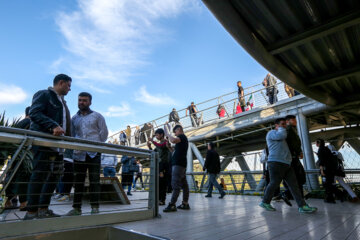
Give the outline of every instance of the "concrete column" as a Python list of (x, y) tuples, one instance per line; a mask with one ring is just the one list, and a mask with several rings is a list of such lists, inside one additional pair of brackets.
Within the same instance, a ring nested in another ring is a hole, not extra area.
[[(237, 161), (242, 171), (250, 171), (250, 169), (244, 157), (242, 156), (238, 156), (240, 157), (236, 157), (236, 161)], [(254, 175), (248, 174), (246, 175), (246, 179), (248, 183), (252, 190), (255, 190), (257, 184), (253, 176)]]
[[(316, 169), (316, 168), (313, 151), (312, 146), (312, 144), (309, 137), (309, 131), (306, 116), (301, 112), (299, 112), (297, 116), (298, 129), (298, 133), (300, 137), (302, 144), (302, 146), (304, 158), (303, 160), (305, 169)], [(317, 174), (307, 174), (307, 182), (309, 189), (319, 189), (319, 183), (318, 179)]]
[[(187, 167), (186, 171), (187, 173), (192, 172), (193, 172), (193, 155), (191, 147), (190, 146), (188, 147), (187, 158)], [(192, 177), (191, 175), (187, 175), (187, 181), (190, 189), (193, 189), (194, 186)], [(190, 145), (192, 143), (188, 144)]]

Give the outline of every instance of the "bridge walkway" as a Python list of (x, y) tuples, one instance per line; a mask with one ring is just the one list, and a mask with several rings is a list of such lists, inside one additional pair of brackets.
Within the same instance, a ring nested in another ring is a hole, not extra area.
[(178, 211), (174, 213), (162, 213), (163, 206), (160, 207), (161, 218), (125, 223), (117, 225), (121, 227), (173, 239), (224, 239), (228, 240), (237, 239), (275, 239), (280, 240), (303, 239), (360, 239), (360, 204), (355, 204), (347, 202), (334, 204), (325, 204), (322, 199), (312, 199), (308, 200), (309, 205), (318, 207), (318, 212), (310, 215), (304, 215), (297, 212), (296, 203), (292, 201), (294, 207), (289, 207), (282, 202), (272, 202), (277, 212), (266, 212), (257, 205), (262, 199), (256, 196), (232, 195), (228, 195), (222, 200), (218, 199), (216, 194), (211, 198), (204, 198), (205, 194), (197, 194), (190, 194), (190, 206), (193, 208), (189, 211)]

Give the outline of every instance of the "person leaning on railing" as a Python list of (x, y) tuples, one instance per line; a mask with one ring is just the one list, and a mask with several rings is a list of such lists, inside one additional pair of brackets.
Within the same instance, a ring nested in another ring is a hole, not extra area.
[(276, 83), (277, 82), (275, 77), (268, 73), (264, 79), (262, 83), (266, 88), (266, 95), (267, 95), (269, 99), (269, 103), (272, 104), (276, 103), (278, 100), (277, 95), (279, 91), (278, 91)]
[[(33, 170), (28, 187), (28, 197), (27, 212), (23, 220), (28, 220), (36, 218), (60, 217), (48, 208), (51, 200), (51, 196), (62, 173), (63, 169), (63, 159), (62, 150), (53, 148), (43, 147), (33, 147), (34, 154), (33, 163)], [(64, 98), (70, 90), (72, 79), (68, 76), (64, 74), (58, 74), (53, 81), (53, 86), (45, 90), (41, 90), (34, 94), (29, 114), (31, 119), (30, 130), (42, 132), (58, 136), (64, 135), (71, 136), (70, 114)]]

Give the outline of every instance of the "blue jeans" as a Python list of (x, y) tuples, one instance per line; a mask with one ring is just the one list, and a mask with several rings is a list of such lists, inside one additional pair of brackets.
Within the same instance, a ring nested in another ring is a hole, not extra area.
[(116, 171), (114, 167), (104, 167), (103, 171), (104, 177), (115, 177), (116, 173)]
[(209, 182), (208, 195), (212, 195), (213, 186), (215, 186), (218, 190), (221, 195), (222, 193), (223, 195), (224, 191), (219, 184), (216, 179), (217, 175), (218, 174), (209, 173)]

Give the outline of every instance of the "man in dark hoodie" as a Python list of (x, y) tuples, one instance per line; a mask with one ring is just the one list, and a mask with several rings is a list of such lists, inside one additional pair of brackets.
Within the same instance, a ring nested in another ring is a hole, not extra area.
[[(57, 183), (63, 171), (63, 149), (43, 147), (34, 147), (33, 170), (28, 187), (28, 200), (27, 211), (24, 220), (28, 220), (36, 218), (60, 217), (56, 214), (48, 208), (51, 199), (51, 195), (54, 191)], [(53, 81), (53, 86), (45, 90), (41, 90), (34, 94), (29, 114), (31, 119), (30, 130), (51, 134), (55, 136), (71, 136), (71, 120), (69, 111), (64, 98), (70, 90), (72, 79), (68, 76), (64, 74), (58, 74)]]
[(208, 149), (206, 157), (206, 160), (203, 168), (204, 172), (206, 169), (209, 175), (209, 187), (207, 195), (204, 197), (212, 197), (212, 193), (213, 187), (214, 185), (218, 190), (220, 194), (221, 194), (219, 198), (222, 199), (226, 194), (222, 188), (219, 184), (216, 179), (218, 174), (219, 174), (221, 169), (220, 166), (220, 161), (219, 154), (215, 151), (215, 147), (214, 143), (210, 142), (209, 144), (208, 142)]

